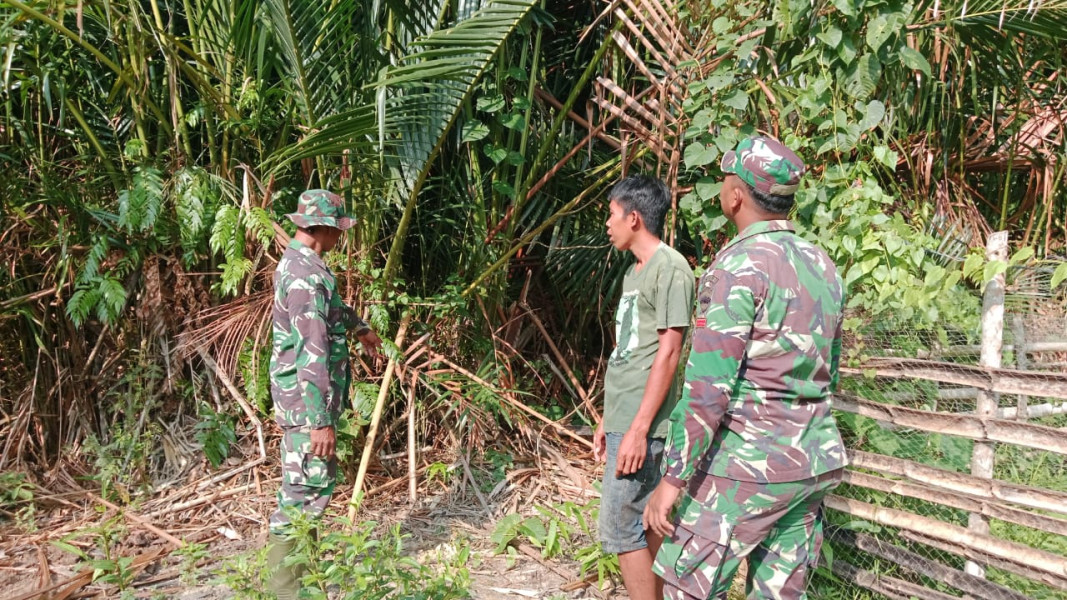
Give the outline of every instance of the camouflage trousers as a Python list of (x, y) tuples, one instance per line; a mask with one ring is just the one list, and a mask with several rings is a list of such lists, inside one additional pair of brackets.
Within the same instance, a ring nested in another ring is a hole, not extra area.
[(801, 600), (807, 598), (806, 583), (808, 571), (817, 564), (822, 540), (821, 504), (824, 498), (840, 481), (843, 469), (838, 469), (807, 480), (782, 483), (760, 483), (737, 481), (698, 472), (690, 484), (675, 520), (675, 533), (665, 539), (652, 569), (664, 579), (664, 597), (673, 600), (692, 600), (725, 599), (742, 560), (748, 559), (746, 594), (747, 599)]
[(327, 460), (311, 454), (310, 432), (299, 428), (284, 430), (281, 443), (282, 483), (277, 495), (279, 509), (269, 518), (269, 528), (271, 533), (284, 536), (289, 534), (290, 522), (288, 513), (301, 512), (311, 518), (317, 518), (326, 508), (334, 491), (337, 464), (336, 456)]

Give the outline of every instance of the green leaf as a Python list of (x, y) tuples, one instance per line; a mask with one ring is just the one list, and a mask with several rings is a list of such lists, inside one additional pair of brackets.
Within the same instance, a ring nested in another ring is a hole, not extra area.
[(695, 142), (688, 145), (685, 150), (683, 157), (688, 169), (702, 166), (713, 162), (718, 157), (718, 149), (713, 146), (707, 146), (700, 142)]
[(1067, 261), (1057, 266), (1050, 280), (1050, 286), (1054, 291), (1067, 277)]
[(862, 10), (863, 6), (863, 2), (858, 2), (854, 0), (833, 0), (833, 4), (836, 9), (844, 15), (852, 17), (857, 15), (857, 11)]
[(517, 66), (512, 66), (507, 69), (506, 73), (506, 77), (512, 80), (520, 82), (524, 82), (528, 80), (528, 76), (526, 71), (521, 68)]
[(875, 147), (873, 150), (873, 155), (876, 160), (884, 165), (888, 168), (895, 170), (899, 157), (897, 153), (891, 150), (888, 146), (881, 145)]
[(508, 183), (500, 180), (498, 180), (493, 182), (492, 186), (494, 190), (506, 196), (511, 199), (514, 199), (516, 193), (514, 187)]
[(703, 205), (698, 195), (694, 190), (679, 198), (679, 206), (682, 210), (694, 215), (698, 215), (702, 213), (702, 209)]
[(712, 233), (718, 231), (725, 226), (728, 221), (724, 215), (719, 215), (707, 221), (705, 234)]
[(883, 15), (879, 15), (868, 22), (865, 39), (868, 47), (877, 52), (893, 33), (895, 33), (887, 16)]
[(1013, 254), (1009, 261), (1009, 265), (1018, 265), (1028, 261), (1035, 255), (1034, 249), (1030, 247), (1025, 247)]
[(829, 30), (816, 35), (817, 38), (831, 48), (836, 49), (842, 41), (843, 35), (842, 31), (837, 26), (831, 26)]
[(870, 130), (879, 125), (886, 114), (886, 109), (884, 104), (878, 100), (872, 100), (865, 106), (863, 118), (860, 123), (860, 127), (864, 130)]
[(842, 43), (837, 48), (837, 54), (841, 61), (845, 65), (852, 65), (855, 58), (858, 53), (852, 36), (847, 36), (842, 39)]
[(964, 276), (970, 278), (981, 268), (985, 261), (984, 257), (978, 254), (971, 254), (964, 260), (963, 270)]
[(491, 144), (486, 146), (485, 146), (483, 151), (487, 157), (491, 159), (496, 164), (498, 164), (506, 158), (509, 152), (504, 148), (497, 147)]
[(993, 280), (996, 276), (1005, 272), (1008, 266), (1006, 262), (997, 260), (987, 262), (983, 270), (983, 282), (987, 283)]
[(480, 121), (472, 120), (463, 124), (461, 142), (470, 142), (482, 140), (489, 134), (489, 127)]
[(496, 95), (494, 96), (480, 97), (476, 102), (477, 109), (489, 113), (494, 113), (503, 109), (505, 105), (505, 98), (501, 95)]
[(716, 73), (707, 78), (704, 83), (708, 90), (714, 92), (718, 91), (730, 85), (734, 82), (734, 73), (727, 71), (719, 73)]
[(520, 131), (524, 128), (525, 124), (524, 116), (519, 112), (514, 112), (500, 116), (500, 121), (503, 126), (509, 129)]
[(931, 77), (931, 67), (928, 61), (921, 53), (909, 47), (906, 46), (899, 49), (899, 53), (900, 59), (903, 65), (914, 70), (918, 70), (928, 77)]
[(84, 560), (88, 555), (81, 549), (67, 542), (60, 540), (53, 540), (48, 543), (63, 551), (72, 554)]
[(722, 185), (722, 182), (715, 178), (711, 177), (703, 177), (696, 182), (695, 190), (700, 199), (706, 202), (715, 199), (718, 195)]
[(857, 247), (857, 242), (855, 238), (846, 236), (842, 238), (841, 242), (842, 246), (849, 255), (854, 255), (856, 251)]
[(712, 30), (718, 35), (722, 35), (730, 31), (733, 26), (733, 22), (727, 17), (723, 16), (719, 16), (712, 22)]
[(744, 90), (738, 89), (731, 94), (723, 99), (722, 103), (737, 110), (744, 110), (748, 104), (748, 95)]
[(882, 66), (878, 59), (870, 54), (865, 54), (850, 68), (845, 81), (845, 91), (851, 96), (858, 99), (865, 99), (872, 94), (881, 76)]
[(275, 233), (273, 228), (274, 224), (272, 217), (265, 209), (257, 207), (252, 207), (245, 213), (244, 220), (246, 229), (265, 246), (269, 246), (273, 240)]

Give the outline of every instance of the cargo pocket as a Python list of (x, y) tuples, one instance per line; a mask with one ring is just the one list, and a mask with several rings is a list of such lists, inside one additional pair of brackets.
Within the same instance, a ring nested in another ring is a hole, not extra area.
[(309, 488), (314, 488), (318, 489), (326, 487), (329, 483), (330, 479), (329, 474), (329, 465), (327, 460), (312, 454), (306, 454), (304, 462), (304, 476), (305, 480), (304, 485)]
[(730, 541), (733, 526), (726, 521), (723, 515), (709, 512), (701, 515), (692, 523), (679, 524), (657, 558), (657, 571), (663, 578), (666, 586), (677, 589), (685, 595), (671, 595), (676, 598), (711, 598), (726, 592), (730, 586), (730, 569), (723, 569), (728, 558)]

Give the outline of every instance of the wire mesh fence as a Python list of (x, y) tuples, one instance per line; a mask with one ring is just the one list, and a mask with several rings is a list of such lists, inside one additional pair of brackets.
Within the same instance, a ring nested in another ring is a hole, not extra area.
[(884, 598), (1067, 599), (1067, 361), (1067, 313), (1062, 302), (1047, 295), (1035, 299), (1009, 290), (1001, 324), (1000, 369), (982, 365), (982, 331), (922, 330), (900, 325), (884, 315), (867, 323), (845, 342), (849, 365), (844, 367), (834, 409), (852, 460), (844, 482), (826, 504), (827, 548), (811, 589), (814, 598)]

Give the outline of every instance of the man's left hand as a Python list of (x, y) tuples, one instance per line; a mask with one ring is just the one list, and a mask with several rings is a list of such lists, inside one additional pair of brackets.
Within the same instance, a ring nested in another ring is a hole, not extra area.
[(631, 429), (625, 433), (619, 447), (616, 462), (616, 477), (624, 476), (637, 472), (643, 464), (646, 457), (648, 444), (646, 434)]
[(670, 512), (682, 491), (662, 479), (649, 498), (643, 513), (643, 523), (646, 529), (665, 537), (673, 535), (675, 528), (670, 519)]
[(372, 329), (368, 329), (363, 333), (359, 334), (357, 337), (358, 340), (369, 355), (373, 358), (377, 359), (381, 357), (380, 349), (382, 345), (382, 341), (376, 333)]
[(317, 457), (329, 460), (334, 456), (336, 445), (336, 434), (333, 426), (326, 426), (312, 429), (310, 433), (311, 449), (311, 453)]

